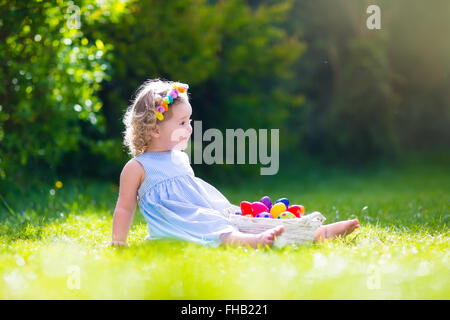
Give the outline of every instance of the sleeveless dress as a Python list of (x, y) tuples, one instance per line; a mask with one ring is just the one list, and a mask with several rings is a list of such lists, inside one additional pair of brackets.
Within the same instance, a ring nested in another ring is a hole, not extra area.
[(211, 247), (216, 247), (220, 245), (220, 235), (237, 230), (226, 218), (226, 213), (238, 208), (229, 202), (226, 197), (214, 187), (203, 180), (195, 176), (186, 153), (179, 150), (173, 150), (162, 152), (148, 152), (132, 158), (141, 164), (145, 171), (145, 178), (138, 190), (138, 201), (140, 210), (147, 222), (149, 234), (145, 240), (169, 238), (184, 240)]

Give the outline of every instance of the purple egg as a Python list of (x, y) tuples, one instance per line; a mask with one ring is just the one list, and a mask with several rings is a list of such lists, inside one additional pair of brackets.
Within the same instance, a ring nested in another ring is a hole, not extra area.
[(285, 204), (287, 210), (288, 207), (289, 209), (289, 200), (286, 198), (281, 198), (277, 200), (276, 199), (275, 203), (281, 202)]
[(269, 210), (270, 210), (272, 206), (272, 202), (270, 198), (271, 197), (265, 196), (263, 197), (258, 201), (266, 205)]

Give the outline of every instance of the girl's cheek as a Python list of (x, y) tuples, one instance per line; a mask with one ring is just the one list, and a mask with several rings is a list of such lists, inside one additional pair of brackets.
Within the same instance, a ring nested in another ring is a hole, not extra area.
[(186, 127), (180, 127), (182, 128), (175, 129), (171, 134), (170, 141), (176, 143), (183, 139), (190, 134)]

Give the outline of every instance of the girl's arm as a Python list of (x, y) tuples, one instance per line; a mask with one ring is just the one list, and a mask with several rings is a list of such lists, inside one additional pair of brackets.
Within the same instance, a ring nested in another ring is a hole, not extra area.
[(130, 160), (124, 167), (121, 173), (120, 178), (119, 196), (114, 213), (113, 221), (112, 240), (111, 244), (120, 246), (122, 245), (127, 246), (126, 240), (131, 226), (136, 208), (137, 200), (137, 192), (141, 182), (141, 179), (145, 173), (141, 165), (136, 160)]

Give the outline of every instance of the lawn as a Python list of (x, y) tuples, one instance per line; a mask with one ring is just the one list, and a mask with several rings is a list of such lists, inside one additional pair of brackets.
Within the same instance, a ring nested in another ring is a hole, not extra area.
[(450, 194), (450, 171), (448, 166), (410, 163), (406, 165), (385, 165), (363, 170), (313, 168), (309, 170), (286, 169), (276, 176), (244, 181), (238, 185), (226, 184), (217, 187), (236, 205), (242, 200), (255, 201), (265, 194), (275, 198), (287, 196), (293, 203), (303, 204), (308, 212), (318, 210), (328, 219), (324, 224), (357, 217), (361, 227), (348, 237), (320, 244), (265, 250), (255, 250), (244, 248), (206, 248), (190, 243), (173, 241), (143, 242), (148, 230), (138, 209), (129, 236), (130, 248), (112, 248), (108, 246), (111, 236), (112, 215), (117, 197), (118, 186), (111, 183), (86, 180), (67, 180), (58, 185), (45, 185), (34, 193), (16, 198), (0, 199), (0, 299), (450, 299), (449, 236), (448, 230)]

